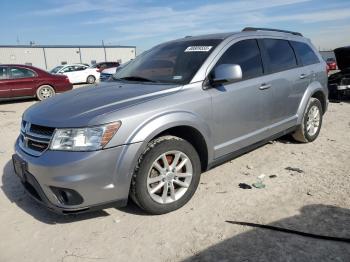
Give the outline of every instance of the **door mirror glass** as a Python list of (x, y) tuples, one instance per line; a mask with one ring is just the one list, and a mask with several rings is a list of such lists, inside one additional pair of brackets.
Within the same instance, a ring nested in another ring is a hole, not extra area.
[(210, 83), (213, 85), (223, 84), (226, 83), (230, 83), (238, 81), (242, 79), (242, 70), (240, 66), (241, 65), (233, 64), (221, 64), (215, 68), (210, 77)]

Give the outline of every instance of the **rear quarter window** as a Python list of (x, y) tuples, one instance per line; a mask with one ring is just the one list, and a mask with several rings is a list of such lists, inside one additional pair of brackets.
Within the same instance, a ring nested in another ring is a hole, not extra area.
[(270, 74), (271, 73), (282, 71), (290, 69), (297, 67), (297, 61), (293, 50), (291, 46), (287, 40), (277, 39), (262, 39), (262, 43), (265, 49), (266, 58), (269, 70)]
[(301, 62), (303, 66), (319, 63), (319, 60), (317, 56), (308, 44), (300, 42), (292, 41), (291, 40), (291, 45), (292, 45), (294, 49), (296, 54)]

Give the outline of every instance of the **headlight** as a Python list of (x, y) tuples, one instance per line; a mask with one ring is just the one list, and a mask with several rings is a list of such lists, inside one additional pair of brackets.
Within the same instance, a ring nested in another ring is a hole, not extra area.
[(99, 126), (84, 128), (78, 128), (56, 129), (56, 130), (50, 146), (51, 150), (79, 151), (92, 151), (101, 149), (110, 141), (121, 125), (121, 122), (116, 122), (110, 124)]

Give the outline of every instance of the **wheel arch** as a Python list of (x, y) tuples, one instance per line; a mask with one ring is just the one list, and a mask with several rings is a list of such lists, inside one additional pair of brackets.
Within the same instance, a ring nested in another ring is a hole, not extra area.
[(319, 99), (321, 103), (323, 111), (323, 113), (325, 113), (327, 109), (328, 105), (327, 91), (325, 87), (324, 87), (318, 82), (314, 81), (309, 85), (304, 94), (299, 105), (297, 113), (298, 119), (297, 118), (297, 123), (299, 126), (302, 122), (303, 117), (304, 113), (309, 101), (312, 97)]
[[(210, 138), (211, 136), (208, 124), (199, 116), (190, 112), (179, 111), (175, 112), (170, 112), (155, 116), (151, 119), (145, 121), (131, 133), (125, 143), (133, 146), (137, 145), (137, 149), (133, 147), (133, 150), (125, 149), (117, 164), (117, 170), (123, 170), (127, 161), (129, 169), (135, 168), (138, 164), (140, 157), (145, 150), (149, 142), (158, 137), (165, 135), (171, 135), (180, 137), (186, 140), (193, 145), (196, 150), (197, 151), (201, 161), (201, 167), (203, 171), (207, 169), (208, 165), (212, 158), (213, 152)], [(129, 173), (128, 181), (131, 181), (132, 174)]]

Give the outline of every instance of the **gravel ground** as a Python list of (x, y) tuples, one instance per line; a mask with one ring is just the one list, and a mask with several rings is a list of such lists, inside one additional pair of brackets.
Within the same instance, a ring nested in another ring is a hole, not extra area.
[[(312, 144), (299, 144), (287, 139), (279, 139), (207, 172), (202, 175), (200, 186), (192, 200), (180, 210), (161, 216), (148, 216), (131, 203), (126, 208), (118, 209), (112, 208), (92, 213), (63, 217), (51, 213), (32, 201), (26, 194), (14, 173), (10, 160), (13, 152), (13, 145), (18, 134), (21, 116), (24, 110), (36, 101), (19, 101), (0, 104), (0, 168), (2, 172), (0, 196), (0, 261), (65, 261), (265, 261), (350, 261), (350, 244), (309, 238), (273, 231), (229, 224), (225, 220), (232, 220), (267, 224), (317, 234), (350, 238), (350, 134), (350, 102), (331, 103), (325, 117), (320, 137)], [(265, 189), (242, 189), (237, 186), (241, 183), (253, 184), (261, 174), (265, 174)], [(299, 168), (300, 172), (287, 170), (288, 167)]]

